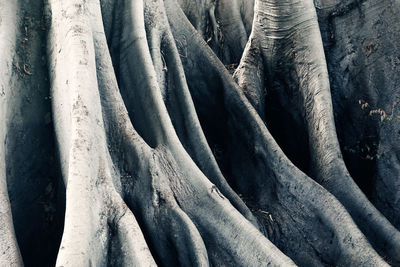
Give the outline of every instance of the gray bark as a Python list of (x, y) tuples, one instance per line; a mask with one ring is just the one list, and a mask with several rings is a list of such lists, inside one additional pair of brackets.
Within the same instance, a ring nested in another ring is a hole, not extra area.
[[(394, 43), (399, 37), (399, 3), (395, 1), (246, 0), (78, 0), (14, 1), (0, 0), (0, 262), (1, 266), (284, 266), (384, 266), (400, 264), (400, 244), (398, 199), (397, 114), (398, 49)], [(369, 144), (376, 156), (356, 151), (363, 159), (353, 156), (356, 142)], [(375, 172), (362, 180), (371, 161)], [(378, 114), (381, 122), (370, 118)]]

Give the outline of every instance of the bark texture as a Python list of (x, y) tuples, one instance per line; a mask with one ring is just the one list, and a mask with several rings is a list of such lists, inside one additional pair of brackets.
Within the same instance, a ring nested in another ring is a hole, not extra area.
[(0, 266), (346, 266), (400, 266), (399, 162), (400, 110), (400, 47), (400, 3), (395, 0), (250, 0), (39, 0), (0, 0)]

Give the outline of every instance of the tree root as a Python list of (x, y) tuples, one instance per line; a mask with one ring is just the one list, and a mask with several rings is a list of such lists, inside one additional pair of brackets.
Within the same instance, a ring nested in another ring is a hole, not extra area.
[[(304, 119), (308, 129), (311, 161), (310, 175), (341, 201), (360, 228), (378, 251), (395, 262), (399, 262), (400, 258), (396, 251), (400, 251), (400, 234), (375, 208), (356, 185), (350, 176), (344, 164), (335, 129), (327, 68), (316, 15), (312, 1), (293, 3), (277, 3), (273, 1), (259, 1), (256, 10), (271, 10), (270, 13), (257, 12), (254, 24), (255, 32), (254, 36), (264, 36), (265, 39), (258, 40), (266, 71), (265, 74), (272, 83), (276, 80), (283, 80), (292, 86), (285, 90), (300, 90), (299, 99), (299, 110), (306, 113)], [(244, 63), (239, 68), (246, 68), (247, 58), (251, 57), (252, 50), (251, 46), (258, 43), (253, 41), (245, 52)], [(258, 92), (261, 85), (244, 84), (244, 90), (249, 87)], [(250, 80), (253, 76), (245, 77), (250, 72), (245, 72), (236, 74), (245, 76), (241, 80)], [(288, 15), (294, 19), (287, 20)]]
[[(228, 176), (235, 185), (236, 189), (246, 197), (252, 197), (257, 206), (263, 210), (268, 207), (267, 211), (273, 214), (276, 208), (282, 213), (287, 212), (294, 222), (284, 221), (279, 221), (277, 225), (293, 225), (300, 224), (303, 219), (292, 213), (299, 208), (290, 208), (286, 210), (281, 207), (295, 205), (282, 196), (289, 193), (279, 187), (278, 184), (288, 185), (290, 194), (295, 196), (296, 201), (307, 207), (312, 207), (310, 213), (318, 214), (318, 218), (336, 234), (339, 232), (354, 235), (353, 239), (360, 243), (359, 247), (368, 252), (369, 256), (363, 259), (357, 258), (356, 253), (349, 252), (351, 245), (345, 238), (338, 238), (337, 244), (324, 260), (328, 262), (333, 260), (332, 265), (337, 260), (333, 255), (338, 248), (348, 251), (347, 256), (342, 258), (341, 264), (347, 261), (352, 262), (360, 260), (359, 264), (365, 264), (371, 260), (383, 265), (382, 260), (370, 246), (364, 237), (354, 224), (347, 213), (337, 201), (331, 201), (332, 205), (331, 209), (340, 214), (346, 214), (338, 220), (333, 216), (326, 213), (323, 205), (310, 203), (310, 196), (301, 195), (302, 189), (297, 189), (310, 183), (310, 188), (320, 188), (320, 186), (313, 182), (290, 163), (282, 153), (259, 118), (239, 93), (227, 74), (222, 72), (215, 60), (211, 59), (206, 62), (212, 62), (206, 66), (189, 64), (189, 62), (202, 62), (201, 58), (212, 58), (213, 54), (207, 51), (197, 38), (186, 46), (193, 56), (189, 60), (182, 59), (189, 86), (205, 132), (211, 143), (215, 142), (226, 150), (226, 154), (231, 156)], [(184, 31), (182, 26), (177, 24), (178, 18), (182, 20), (181, 15), (175, 15), (172, 11), (176, 8), (170, 0), (167, 11), (172, 30), (178, 43), (183, 34), (194, 35), (189, 26)], [(209, 77), (224, 77), (216, 84), (197, 84), (198, 77), (194, 78), (190, 73), (202, 74)], [(228, 122), (223, 126), (209, 125), (213, 122), (208, 119), (208, 114), (201, 112), (211, 110), (216, 114), (223, 114), (228, 117), (224, 117), (220, 120)], [(312, 197), (316, 202), (332, 198), (326, 191), (318, 189)], [(312, 257), (307, 259), (293, 255), (289, 248), (280, 248), (303, 264), (313, 262)], [(231, 136), (229, 143), (236, 143), (236, 148), (232, 150), (224, 146), (224, 142), (218, 136)], [(204, 102), (204, 95), (212, 92), (215, 100), (216, 96), (220, 97), (211, 103)], [(286, 238), (290, 239), (289, 235), (297, 235), (293, 229), (280, 235), (278, 239)], [(243, 170), (254, 169), (254, 173), (243, 172)], [(309, 246), (310, 241), (305, 241), (303, 246)], [(294, 178), (287, 177), (297, 177), (301, 182), (295, 182)], [(252, 164), (245, 159), (252, 158)], [(220, 95), (216, 90), (224, 90)], [(232, 133), (242, 133), (239, 137)], [(276, 198), (284, 202), (282, 203), (277, 202)], [(202, 97), (197, 96), (201, 90)], [(225, 133), (218, 135), (216, 131)], [(302, 238), (292, 238), (298, 241)], [(313, 245), (308, 249), (312, 250)], [(248, 181), (253, 181), (250, 185)], [(219, 103), (214, 106), (215, 102)]]
[[(110, 248), (110, 223), (120, 234), (127, 230), (118, 230), (121, 220), (125, 218), (125, 209), (120, 207), (114, 196), (118, 191), (136, 215), (158, 260), (165, 264), (170, 263), (208, 265), (208, 255), (215, 265), (222, 260), (239, 265), (272, 263), (278, 265), (290, 264), (291, 260), (277, 249), (251, 225), (207, 179), (185, 151), (176, 134), (165, 107), (147, 46), (144, 27), (135, 27), (139, 32), (127, 31), (136, 38), (123, 39), (121, 53), (128, 51), (140, 52), (144, 62), (143, 75), (147, 79), (131, 82), (132, 90), (139, 101), (133, 106), (144, 112), (138, 117), (134, 112), (131, 116), (134, 125), (141, 125), (142, 120), (148, 121), (149, 133), (142, 130), (141, 135), (146, 136), (144, 140), (133, 129), (117, 91), (115, 78), (108, 70), (112, 69), (111, 62), (101, 48), (106, 46), (105, 38), (101, 38), (99, 21), (95, 20), (100, 12), (99, 3), (95, 1), (84, 3), (71, 3), (49, 2), (53, 18), (52, 23), (64, 31), (51, 31), (51, 42), (54, 49), (49, 52), (54, 72), (51, 76), (53, 101), (56, 117), (56, 130), (67, 191), (67, 202), (65, 228), (57, 265), (97, 265), (115, 261), (116, 255), (104, 255), (103, 251), (117, 252), (114, 246)], [(136, 248), (123, 262), (134, 262), (141, 258), (149, 259), (145, 245)], [(140, 3), (127, 1), (134, 21), (143, 21)], [(131, 77), (135, 75), (131, 60), (121, 61), (121, 72), (128, 71)], [(56, 62), (71, 65), (70, 72), (63, 74), (57, 71)], [(56, 52), (67, 40), (71, 45), (68, 55)], [(110, 151), (107, 145), (126, 143), (128, 148), (116, 147)], [(121, 90), (125, 92), (127, 83), (121, 78)], [(123, 155), (119, 161), (112, 162), (122, 150)], [(146, 107), (150, 103), (154, 106), (152, 115)], [(61, 116), (69, 108), (71, 117)], [(97, 10), (92, 18), (88, 10)], [(134, 238), (145, 244), (140, 235)], [(130, 177), (122, 178), (124, 173), (130, 173)], [(238, 243), (230, 242), (234, 236)], [(118, 129), (110, 125), (119, 124)], [(69, 137), (64, 133), (73, 133)], [(119, 170), (120, 165), (125, 169)]]
[[(261, 266), (330, 265), (385, 266), (398, 263), (399, 235), (396, 229), (373, 207), (350, 177), (342, 159), (334, 123), (327, 69), (313, 1), (291, 1), (256, 0), (253, 19), (253, 1), (119, 0), (46, 0), (49, 30), (47, 47), (52, 109), (61, 173), (66, 189), (65, 223), (56, 266)], [(18, 164), (8, 161), (6, 150), (18, 146), (7, 144), (7, 133), (14, 132), (31, 121), (18, 122), (22, 87), (26, 91), (38, 76), (44, 76), (42, 65), (35, 61), (40, 56), (15, 52), (18, 34), (13, 21), (18, 17), (17, 3), (1, 3), (0, 27), (15, 31), (8, 42), (0, 42), (1, 73), (0, 94), (0, 229), (0, 264), (22, 266), (22, 260), (13, 228), (8, 191), (15, 195), (13, 181), (9, 185), (8, 166), (14, 171)], [(311, 169), (299, 168), (289, 160), (265, 125), (269, 123), (265, 87), (272, 86), (292, 95), (294, 106), (287, 114), (292, 115), (300, 111), (298, 124), (306, 130), (309, 146), (306, 157)], [(32, 35), (36, 46), (43, 40), (23, 24), (21, 47), (26, 46)], [(218, 52), (224, 63), (237, 63), (244, 48), (244, 55), (233, 78), (209, 46)], [(18, 69), (14, 60), (21, 66), (28, 66), (25, 74)], [(214, 39), (208, 44), (210, 21)], [(47, 81), (41, 81), (38, 86), (46, 87)], [(37, 133), (35, 126), (26, 133)], [(18, 90), (10, 92), (14, 82)], [(38, 114), (46, 112), (46, 108), (40, 108)], [(9, 127), (14, 119), (17, 126)], [(53, 150), (44, 148), (50, 155)]]

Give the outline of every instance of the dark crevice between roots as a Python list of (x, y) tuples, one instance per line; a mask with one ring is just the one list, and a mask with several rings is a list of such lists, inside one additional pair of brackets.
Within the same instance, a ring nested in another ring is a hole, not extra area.
[[(154, 260), (158, 266), (169, 266), (164, 263), (163, 264), (162, 256), (160, 255), (156, 245), (153, 240), (157, 240), (157, 242), (167, 242), (160, 237), (156, 237), (154, 233), (149, 228), (146, 222), (141, 213), (141, 210), (135, 208), (135, 206), (131, 204), (129, 200), (127, 200), (126, 203), (130, 210), (132, 210), (133, 214), (135, 214), (135, 217), (143, 234), (145, 240), (149, 249)], [(171, 255), (171, 258), (175, 260), (176, 263), (178, 261), (177, 256), (178, 255)], [(177, 266), (179, 265), (174, 265)]]
[[(376, 162), (376, 158), (378, 151), (378, 145), (379, 136), (361, 134), (359, 140), (355, 141), (353, 146), (349, 146), (344, 142), (344, 138), (341, 138), (341, 136), (345, 135), (345, 131), (338, 131), (338, 139), (340, 144), (343, 157), (344, 161), (349, 172), (351, 176), (356, 183), (367, 197), (370, 201), (375, 184)], [(370, 154), (376, 155), (370, 158)], [(338, 123), (338, 127), (342, 128)]]
[(56, 145), (50, 96), (50, 89), (46, 51), (47, 27), (43, 1), (21, 1), (20, 8), (20, 19), (17, 38), (13, 72), (11, 76), (13, 80), (13, 94), (10, 98), (10, 122), (7, 130), (6, 145), (6, 168), (7, 184), (17, 240), (25, 266), (54, 266), (62, 236), (64, 224), (65, 206), (65, 187), (62, 180), (59, 158)]
[(40, 170), (33, 175), (36, 177), (42, 177), (41, 181), (35, 181), (30, 186), (20, 183), (12, 187), (10, 193), (10, 198), (13, 215), (14, 226), (18, 243), (25, 266), (54, 266), (55, 264), (62, 236), (64, 224), (65, 206), (65, 188), (61, 178), (59, 167), (56, 161), (52, 161), (53, 166), (42, 166)]
[[(57, 154), (52, 122), (43, 128), (36, 128), (27, 126), (22, 133), (17, 129), (10, 127), (8, 141), (8, 163), (7, 167), (8, 187), (16, 235), (25, 266), (54, 266), (58, 252), (63, 230), (65, 207), (65, 187), (63, 183)], [(48, 114), (50, 110), (50, 104), (45, 108), (48, 112), (39, 112), (40, 115)]]
[(310, 167), (311, 162), (310, 157), (309, 142), (308, 133), (304, 117), (305, 111), (301, 108), (300, 97), (296, 91), (291, 90), (283, 83), (279, 84), (275, 83), (269, 86), (270, 82), (266, 81), (265, 83), (267, 86), (265, 96), (265, 122), (272, 135), (286, 155), (293, 163), (296, 166), (305, 173), (310, 175)]
[(117, 234), (115, 229), (110, 224), (109, 227), (109, 241), (107, 255), (107, 266), (122, 266), (123, 262), (122, 263), (122, 258), (117, 255), (120, 253), (120, 249), (122, 246), (120, 239)]

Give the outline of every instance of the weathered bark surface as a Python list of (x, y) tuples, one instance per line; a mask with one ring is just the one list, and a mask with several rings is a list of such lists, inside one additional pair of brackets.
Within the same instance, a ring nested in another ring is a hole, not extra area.
[(400, 4), (396, 1), (272, 0), (75, 0), (17, 1), (0, 0), (0, 266), (296, 266), (400, 266), (399, 197), (399, 81)]
[[(399, 130), (399, 91), (400, 49), (397, 43), (400, 27), (398, 20), (400, 13), (398, 1), (351, 1), (347, 3), (333, 6), (318, 4), (318, 11), (327, 57), (328, 66), (330, 73), (337, 129), (343, 152), (353, 178), (382, 213), (399, 229), (400, 225), (400, 187), (398, 154), (400, 150), (398, 146)], [(381, 116), (382, 113), (372, 112), (381, 109), (386, 115)], [(368, 103), (367, 107), (361, 108), (364, 103)]]

